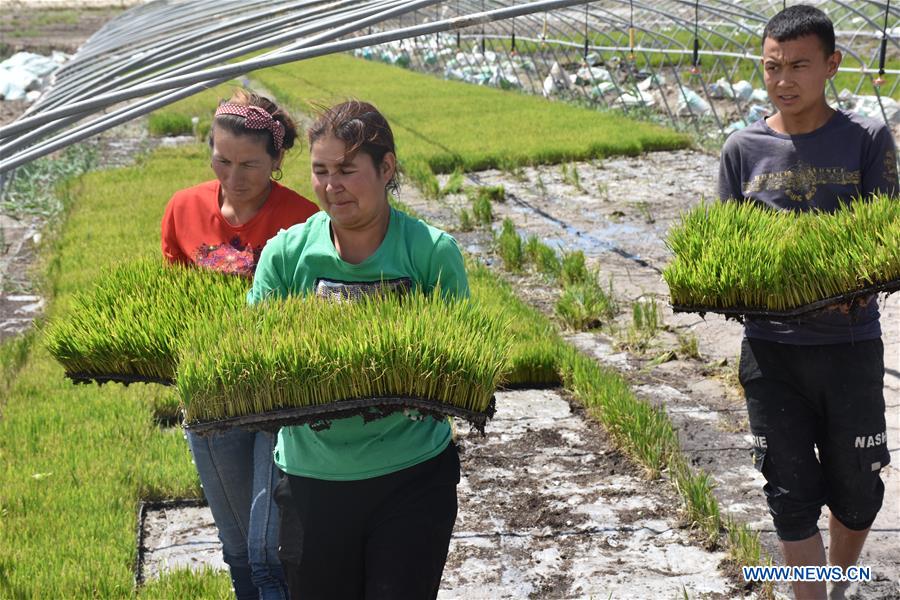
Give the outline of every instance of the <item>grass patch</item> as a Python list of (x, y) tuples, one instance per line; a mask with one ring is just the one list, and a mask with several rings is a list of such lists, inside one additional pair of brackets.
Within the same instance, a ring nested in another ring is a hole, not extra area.
[(611, 283), (608, 290), (603, 290), (596, 277), (589, 282), (572, 284), (565, 286), (555, 305), (556, 314), (565, 325), (571, 329), (580, 330), (587, 330), (596, 328), (615, 317), (618, 311), (618, 306), (614, 298)]
[(562, 266), (560, 259), (555, 250), (545, 244), (535, 235), (530, 235), (526, 241), (525, 246), (525, 254), (528, 261), (533, 264), (535, 269), (540, 273), (551, 280), (556, 280), (560, 275)]
[(560, 262), (559, 282), (564, 286), (590, 283), (596, 279), (596, 276), (588, 269), (583, 251), (579, 250), (578, 251), (564, 252)]
[[(0, 392), (7, 392), (14, 382), (17, 374), (24, 364), (27, 358), (33, 338), (32, 329), (25, 333), (6, 340), (0, 343)], [(2, 415), (2, 403), (0, 403), (0, 415)]]
[(151, 135), (160, 137), (165, 136), (193, 135), (193, 124), (191, 118), (184, 114), (169, 112), (157, 112), (150, 114), (148, 121), (148, 130)]
[[(317, 104), (330, 104), (353, 97), (373, 102), (383, 112), (393, 127), (402, 171), (428, 195), (439, 197), (441, 189), (433, 174), (484, 170), (491, 168), (511, 169), (525, 165), (560, 163), (614, 155), (638, 155), (646, 151), (686, 148), (690, 143), (687, 136), (659, 126), (629, 119), (614, 111), (598, 111), (560, 103), (552, 103), (538, 97), (439, 79), (400, 68), (342, 55), (334, 55), (258, 71), (254, 76), (283, 103), (312, 115)], [(219, 92), (205, 92), (159, 111), (200, 117), (202, 127), (216, 103), (210, 99), (230, 95)]]
[[(658, 332), (662, 328), (662, 324), (657, 301), (653, 298), (642, 298), (633, 302), (631, 308), (631, 321), (623, 337), (618, 340), (617, 344), (619, 348), (626, 349), (636, 353), (642, 354), (649, 350)], [(651, 364), (655, 365), (677, 357), (673, 352), (665, 352), (654, 360)]]
[(465, 176), (462, 170), (456, 169), (450, 176), (441, 190), (441, 195), (444, 196), (464, 192)]
[(476, 223), (481, 226), (490, 226), (493, 220), (493, 211), (491, 203), (486, 194), (474, 192), (470, 196), (472, 214)]
[(503, 221), (501, 233), (497, 236), (497, 248), (507, 270), (514, 272), (521, 272), (525, 258), (525, 249), (521, 238), (517, 232), (514, 224), (511, 219), (507, 218)]
[(506, 379), (509, 386), (540, 385), (555, 385), (561, 382), (559, 367), (564, 343), (550, 320), (526, 305), (518, 298), (510, 285), (492, 273), (487, 267), (470, 261), (467, 268), (472, 299), (483, 305), (483, 309), (493, 314), (505, 316), (508, 320), (513, 342), (510, 352)]
[(900, 202), (882, 196), (869, 202), (846, 203), (834, 213), (774, 211), (749, 203), (728, 202), (699, 205), (683, 216), (681, 222), (670, 230), (666, 243), (676, 257), (663, 272), (674, 305), (719, 308), (754, 308), (773, 311), (782, 311), (900, 278)]
[(541, 98), (440, 79), (344, 55), (335, 55), (259, 71), (256, 77), (278, 97), (295, 106), (309, 106), (312, 101), (330, 103), (350, 96), (368, 100), (378, 106), (392, 124), (401, 159), (421, 158), (436, 173), (450, 173), (457, 169), (473, 171), (517, 165), (555, 163), (621, 154), (637, 155), (644, 151), (687, 147), (689, 142), (685, 136), (661, 127), (624, 118), (619, 114), (595, 111), (546, 101)]
[(458, 230), (464, 232), (470, 231), (474, 229), (473, 218), (471, 213), (466, 209), (464, 208), (459, 211), (459, 219)]

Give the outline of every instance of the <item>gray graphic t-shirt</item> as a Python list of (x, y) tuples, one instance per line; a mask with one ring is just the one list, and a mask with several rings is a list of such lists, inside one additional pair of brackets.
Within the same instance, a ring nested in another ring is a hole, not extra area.
[[(805, 211), (815, 209), (832, 212), (842, 203), (858, 197), (866, 198), (873, 193), (895, 194), (899, 191), (895, 147), (891, 132), (883, 122), (838, 110), (825, 125), (808, 134), (791, 135), (775, 132), (763, 119), (729, 137), (722, 150), (718, 184), (718, 198), (755, 201), (778, 210)], [(797, 321), (780, 322), (748, 318), (744, 324), (747, 337), (800, 345), (844, 343), (878, 338), (881, 334), (877, 304), (874, 300), (867, 306), (844, 314), (836, 310), (820, 311)]]

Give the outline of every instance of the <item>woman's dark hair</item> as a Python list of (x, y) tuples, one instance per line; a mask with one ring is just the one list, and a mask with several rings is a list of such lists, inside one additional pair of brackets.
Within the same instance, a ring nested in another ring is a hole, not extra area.
[(764, 44), (766, 38), (770, 38), (780, 42), (789, 41), (810, 35), (818, 36), (827, 57), (835, 52), (835, 36), (833, 23), (824, 12), (814, 7), (806, 5), (795, 5), (786, 8), (774, 16), (767, 24), (763, 32), (762, 39)]
[[(310, 148), (317, 140), (330, 135), (346, 144), (346, 156), (351, 157), (360, 151), (370, 156), (376, 168), (381, 165), (387, 152), (396, 155), (394, 136), (387, 121), (374, 105), (356, 100), (350, 100), (328, 108), (322, 107), (316, 120), (307, 131)], [(386, 186), (386, 190), (395, 194), (399, 191), (396, 171)]]
[[(293, 119), (273, 102), (265, 97), (243, 88), (237, 88), (230, 99), (220, 102), (220, 104), (229, 103), (247, 106), (257, 106), (267, 111), (275, 121), (279, 122), (284, 126), (283, 151), (292, 148), (297, 137), (296, 125)], [(214, 117), (209, 136), (209, 143), (212, 148), (214, 134), (217, 127), (221, 127), (234, 135), (255, 137), (266, 142), (267, 153), (274, 159), (278, 159), (280, 152), (276, 148), (274, 138), (271, 132), (265, 129), (250, 129), (245, 126), (245, 117), (229, 114), (221, 114)]]

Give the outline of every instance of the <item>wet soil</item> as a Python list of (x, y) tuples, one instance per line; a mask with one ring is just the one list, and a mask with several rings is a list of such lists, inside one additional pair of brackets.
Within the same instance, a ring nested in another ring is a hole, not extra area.
[(126, 6), (139, 3), (133, 0), (88, 2), (69, 0), (49, 1), (7, 0), (4, 4), (4, 10), (0, 12), (0, 61), (19, 51), (26, 51), (46, 55), (57, 50), (71, 55), (92, 35), (108, 21), (122, 12)]

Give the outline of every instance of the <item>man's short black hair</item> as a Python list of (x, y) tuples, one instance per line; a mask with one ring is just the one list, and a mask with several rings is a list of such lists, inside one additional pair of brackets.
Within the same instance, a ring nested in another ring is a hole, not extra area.
[(786, 8), (774, 16), (766, 25), (762, 37), (764, 43), (766, 38), (771, 38), (779, 42), (789, 41), (810, 35), (815, 35), (821, 42), (827, 57), (835, 52), (835, 37), (833, 23), (824, 12), (814, 7), (806, 5), (795, 5)]

